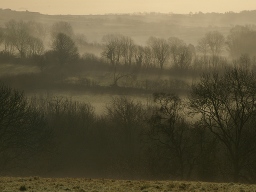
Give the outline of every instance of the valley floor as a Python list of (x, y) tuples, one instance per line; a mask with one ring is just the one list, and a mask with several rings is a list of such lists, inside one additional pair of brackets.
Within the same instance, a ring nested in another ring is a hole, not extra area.
[(155, 181), (133, 180), (121, 180), (99, 179), (73, 178), (52, 178), (30, 177), (0, 177), (0, 192), (14, 192), (18, 191), (39, 192), (62, 192), (66, 191), (79, 192), (141, 192), (163, 192), (186, 191), (194, 192), (205, 191), (225, 191), (229, 192), (233, 191), (244, 192), (249, 191), (251, 192), (256, 191), (256, 185), (241, 184), (227, 183), (218, 183), (196, 182), (170, 181)]

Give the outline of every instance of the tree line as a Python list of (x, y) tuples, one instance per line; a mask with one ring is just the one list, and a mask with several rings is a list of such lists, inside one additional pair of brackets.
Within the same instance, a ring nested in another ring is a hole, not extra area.
[(102, 42), (97, 44), (88, 43), (84, 34), (76, 34), (71, 25), (67, 22), (58, 22), (49, 27), (37, 22), (28, 22), (11, 20), (6, 22), (4, 27), (0, 29), (0, 45), (2, 45), (2, 49), (1, 53), (2, 59), (6, 56), (14, 56), (22, 58), (41, 57), (37, 62), (46, 65), (50, 63), (59, 63), (60, 65), (76, 63), (78, 58), (90, 56), (91, 54), (82, 53), (83, 48), (88, 47), (97, 47), (99, 54), (93, 56), (102, 58), (113, 65), (133, 65), (146, 67), (157, 67), (161, 69), (172, 67), (183, 70), (195, 67), (199, 69), (219, 66), (225, 63), (226, 58), (233, 59), (240, 59), (245, 61), (248, 65), (255, 62), (255, 46), (256, 32), (253, 26), (234, 26), (226, 37), (220, 31), (212, 31), (207, 33), (199, 39), (197, 45), (187, 44), (181, 39), (174, 37), (166, 39), (159, 37), (149, 37), (145, 45), (137, 45), (131, 37), (118, 34), (109, 34), (102, 37)]
[(255, 170), (256, 166), (255, 118), (256, 112), (256, 75), (247, 68), (234, 67), (225, 69), (222, 73), (212, 72), (202, 75), (200, 80), (191, 86), (189, 96), (185, 98), (181, 98), (176, 94), (168, 92), (153, 93), (153, 103), (144, 104), (125, 97), (115, 97), (106, 107), (105, 113), (96, 115), (92, 106), (87, 103), (82, 103), (61, 97), (36, 97), (26, 98), (23, 93), (15, 90), (5, 85), (1, 85), (0, 126), (0, 151), (2, 175), (9, 174), (29, 174), (34, 173), (51, 176), (87, 176), (91, 177), (166, 179), (216, 181), (255, 182), (256, 178)]

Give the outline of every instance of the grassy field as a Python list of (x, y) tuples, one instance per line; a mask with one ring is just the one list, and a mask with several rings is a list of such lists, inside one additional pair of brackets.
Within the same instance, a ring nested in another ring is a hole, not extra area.
[(71, 191), (76, 192), (126, 192), (130, 191), (137, 192), (154, 192), (161, 191), (165, 192), (176, 191), (188, 191), (192, 192), (207, 191), (246, 192), (246, 191), (251, 192), (256, 191), (256, 185), (228, 183), (217, 183), (197, 182), (175, 181), (156, 181), (134, 180), (121, 180), (99, 179), (77, 178), (52, 178), (30, 177), (18, 178), (20, 177), (2, 177), (0, 180), (0, 191), (5, 192), (25, 191), (36, 192), (44, 192), (48, 191), (53, 192)]

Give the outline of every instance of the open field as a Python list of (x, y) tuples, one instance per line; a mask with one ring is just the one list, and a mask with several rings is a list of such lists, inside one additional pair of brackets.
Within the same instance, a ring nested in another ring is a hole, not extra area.
[(18, 178), (20, 177), (2, 177), (0, 180), (0, 191), (5, 192), (25, 191), (36, 192), (50, 191), (52, 192), (56, 191), (60, 192), (63, 191), (86, 192), (126, 192), (131, 191), (135, 192), (139, 191), (146, 192), (152, 192), (161, 191), (165, 192), (174, 191), (188, 191), (192, 192), (201, 191), (226, 191), (251, 192), (256, 191), (256, 185), (243, 184), (225, 183), (216, 183), (198, 182), (194, 182), (162, 181), (155, 181), (133, 180), (116, 180), (104, 179), (68, 178), (52, 178), (30, 177)]

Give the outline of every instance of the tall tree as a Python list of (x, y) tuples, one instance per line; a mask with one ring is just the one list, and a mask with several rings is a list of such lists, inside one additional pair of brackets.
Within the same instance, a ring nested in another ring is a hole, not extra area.
[(205, 61), (207, 52), (211, 53), (212, 61), (213, 66), (215, 66), (218, 64), (219, 58), (223, 49), (225, 45), (225, 37), (220, 32), (216, 31), (213, 31), (206, 33), (204, 37), (198, 41), (198, 45), (197, 47), (199, 51), (203, 53), (204, 59)]
[(104, 44), (104, 49), (102, 53), (102, 56), (107, 59), (109, 60), (112, 65), (116, 65), (120, 64), (120, 60), (122, 56), (122, 48), (123, 48), (121, 39), (124, 37), (122, 35), (118, 35), (111, 34), (103, 36), (102, 40)]
[(130, 65), (132, 64), (132, 60), (134, 56), (135, 49), (135, 45), (133, 40), (131, 40), (133, 39), (127, 36), (125, 36), (121, 39), (122, 49), (122, 54), (124, 61), (124, 63)]
[(168, 59), (170, 55), (170, 47), (167, 41), (167, 40), (159, 38), (154, 37), (150, 37), (148, 40), (148, 45), (151, 47), (153, 55), (158, 63), (160, 68), (163, 69), (164, 64)]
[(214, 73), (202, 76), (200, 82), (192, 86), (192, 90), (190, 100), (190, 105), (192, 112), (199, 115), (201, 125), (209, 129), (224, 146), (227, 152), (227, 158), (232, 166), (232, 171), (233, 179), (236, 183), (243, 176), (242, 173), (243, 169), (250, 158), (256, 151), (256, 141), (255, 143), (256, 131), (253, 124), (256, 113), (256, 79), (254, 74), (245, 69), (237, 68), (233, 68), (231, 69), (226, 69), (225, 73), (221, 75)]

